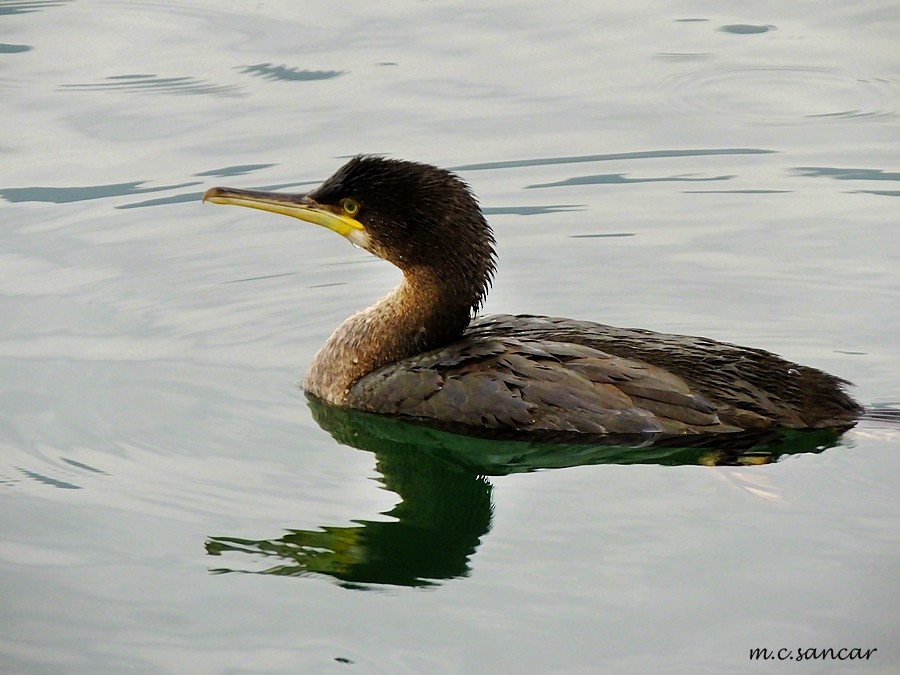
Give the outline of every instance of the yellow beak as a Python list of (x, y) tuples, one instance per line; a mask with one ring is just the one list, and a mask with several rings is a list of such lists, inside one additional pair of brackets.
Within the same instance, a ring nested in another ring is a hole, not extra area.
[(326, 205), (320, 204), (306, 195), (287, 194), (261, 191), (215, 187), (208, 190), (203, 197), (203, 202), (237, 205), (285, 215), (328, 228), (346, 238), (354, 244), (363, 248), (368, 248), (368, 233), (359, 221)]

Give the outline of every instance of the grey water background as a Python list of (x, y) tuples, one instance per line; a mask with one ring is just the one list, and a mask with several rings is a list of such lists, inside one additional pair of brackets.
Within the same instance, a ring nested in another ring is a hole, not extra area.
[[(897, 672), (899, 432), (888, 424), (863, 423), (834, 448), (756, 467), (585, 466), (491, 478), (492, 521), (459, 574), (421, 589), (383, 583), (346, 588), (327, 575), (216, 574), (219, 567), (258, 573), (272, 564), (251, 555), (209, 556), (203, 545), (211, 535), (273, 540), (288, 530), (346, 529), (361, 521), (389, 521), (399, 497), (382, 486), (374, 455), (337, 443), (313, 421), (296, 381), (336, 323), (389, 290), (398, 272), (322, 229), (267, 214), (200, 204), (201, 193), (213, 184), (305, 190), (357, 152), (383, 153), (453, 167), (478, 193), (499, 241), (500, 266), (486, 311), (543, 313), (699, 335), (765, 348), (849, 379), (865, 405), (900, 405), (900, 243), (897, 232), (900, 8), (893, 2), (492, 2), (221, 2), (0, 0), (0, 671), (12, 673), (456, 673), (461, 672), (580, 673)], [(878, 648), (868, 662), (749, 662), (753, 648)]]

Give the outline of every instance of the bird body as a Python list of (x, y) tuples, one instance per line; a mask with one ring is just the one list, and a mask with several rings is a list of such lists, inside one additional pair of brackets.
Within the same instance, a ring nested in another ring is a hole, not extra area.
[(840, 389), (844, 382), (823, 372), (786, 361), (769, 352), (701, 338), (622, 328), (569, 319), (524, 315), (493, 315), (476, 318), (460, 339), (444, 347), (388, 364), (356, 380), (336, 403), (370, 411), (451, 422), (462, 426), (540, 432), (687, 434), (755, 430), (776, 426), (791, 428), (827, 428), (847, 426), (856, 404)]
[(277, 212), (328, 227), (404, 271), (402, 283), (379, 302), (342, 322), (315, 357), (303, 384), (307, 391), (331, 404), (425, 421), (441, 426), (520, 433), (643, 434), (677, 435), (738, 432), (771, 428), (848, 428), (862, 409), (844, 390), (847, 382), (816, 369), (798, 365), (766, 351), (702, 338), (612, 327), (586, 321), (525, 315), (476, 316), (494, 274), (495, 258), (493, 235), (468, 187), (450, 172), (425, 164), (358, 155), (309, 195), (290, 195), (224, 188), (209, 189), (203, 200)]

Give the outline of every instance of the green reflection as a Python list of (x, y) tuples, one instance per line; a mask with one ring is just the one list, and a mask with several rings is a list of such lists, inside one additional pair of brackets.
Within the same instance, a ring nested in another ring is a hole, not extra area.
[(264, 574), (292, 576), (320, 573), (336, 578), (346, 587), (366, 588), (366, 584), (385, 584), (405, 586), (428, 586), (439, 580), (465, 576), (469, 573), (468, 559), (489, 529), (492, 515), (491, 486), (484, 477), (422, 450), (412, 434), (406, 441), (402, 429), (398, 438), (383, 434), (381, 428), (368, 426), (370, 416), (352, 415), (310, 398), (309, 405), (317, 422), (339, 442), (375, 453), (384, 486), (400, 496), (400, 504), (384, 514), (392, 521), (357, 520), (349, 527), (324, 526), (317, 530), (288, 530), (287, 534), (272, 540), (254, 540), (229, 537), (212, 537), (205, 543), (209, 555), (239, 552), (262, 556), (268, 566), (258, 570), (214, 569), (215, 572), (253, 571)]
[(384, 514), (392, 520), (355, 520), (353, 526), (323, 526), (314, 530), (291, 529), (275, 539), (254, 539), (223, 536), (210, 537), (206, 543), (207, 553), (234, 561), (234, 553), (250, 554), (257, 567), (222, 566), (211, 569), (216, 573), (238, 572), (288, 576), (322, 574), (335, 578), (346, 588), (369, 589), (374, 584), (425, 586), (469, 575), (469, 559), (490, 528), (492, 514), (491, 485), (485, 477), (591, 464), (746, 465), (769, 463), (786, 454), (819, 452), (836, 444), (840, 434), (832, 430), (805, 432), (781, 430), (754, 434), (726, 434), (697, 437), (605, 436), (575, 443), (571, 434), (538, 440), (486, 438), (455, 433), (379, 415), (334, 407), (308, 395), (308, 404), (316, 422), (340, 443), (374, 453), (382, 484), (400, 497), (400, 504)]

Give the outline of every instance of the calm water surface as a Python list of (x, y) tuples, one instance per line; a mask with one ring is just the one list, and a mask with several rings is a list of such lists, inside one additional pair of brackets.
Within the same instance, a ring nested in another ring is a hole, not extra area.
[[(596, 3), (454, 2), (335, 3), (0, 0), (0, 398), (0, 671), (14, 673), (449, 673), (474, 672), (581, 673), (898, 672), (900, 430), (888, 423), (866, 422), (833, 446), (761, 466), (706, 466), (654, 458), (629, 466), (619, 457), (541, 457), (535, 466), (576, 465), (528, 473), (528, 448), (482, 447), (354, 426), (309, 407), (297, 384), (316, 349), (339, 321), (389, 290), (399, 273), (321, 229), (261, 213), (203, 206), (198, 197), (213, 184), (305, 190), (357, 152), (377, 152), (454, 167), (477, 191), (499, 239), (500, 270), (486, 311), (546, 313), (707, 336), (769, 349), (848, 378), (864, 404), (900, 408), (900, 244), (898, 240), (900, 69), (896, 2), (632, 2), (614, 7)], [(755, 648), (878, 648), (867, 662), (750, 663)]]

